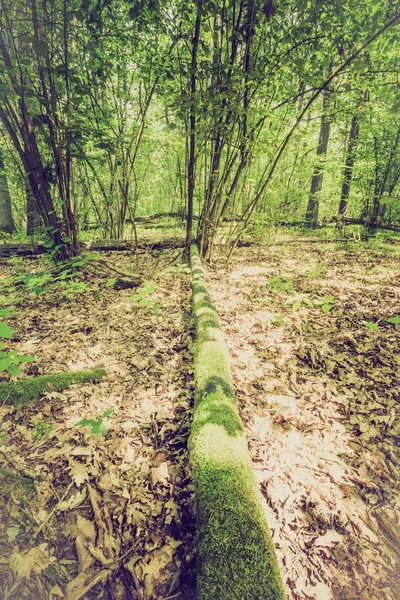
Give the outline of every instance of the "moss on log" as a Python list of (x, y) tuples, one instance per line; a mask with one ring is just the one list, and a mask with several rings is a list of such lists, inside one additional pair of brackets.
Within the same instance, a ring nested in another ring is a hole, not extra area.
[(94, 370), (71, 372), (25, 379), (14, 382), (0, 382), (0, 403), (12, 404), (19, 408), (40, 397), (43, 392), (55, 391), (60, 392), (73, 384), (99, 381), (105, 375), (105, 371), (100, 369), (94, 369)]
[(286, 598), (271, 536), (262, 508), (242, 423), (237, 409), (230, 369), (229, 355), (223, 337), (217, 312), (211, 301), (205, 282), (205, 277), (196, 245), (191, 245), (192, 289), (197, 338), (195, 350), (195, 377), (196, 385), (194, 418), (189, 441), (189, 446), (197, 505), (198, 553), (198, 600), (281, 600)]

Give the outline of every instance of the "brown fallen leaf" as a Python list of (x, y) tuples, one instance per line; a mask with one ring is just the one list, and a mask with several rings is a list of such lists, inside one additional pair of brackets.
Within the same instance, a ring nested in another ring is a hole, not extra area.
[(34, 547), (27, 551), (19, 552), (19, 547), (15, 546), (9, 560), (9, 566), (15, 576), (19, 579), (25, 578), (27, 580), (31, 579), (32, 572), (39, 575), (53, 563), (56, 561), (56, 557), (52, 556), (47, 548), (47, 542), (40, 545), (35, 547)]

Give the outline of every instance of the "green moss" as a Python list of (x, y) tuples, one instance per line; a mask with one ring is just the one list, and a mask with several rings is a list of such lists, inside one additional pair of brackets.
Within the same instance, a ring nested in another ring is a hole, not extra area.
[(87, 371), (69, 372), (46, 376), (41, 376), (29, 379), (24, 379), (14, 382), (6, 382), (0, 383), (0, 402), (4, 403), (13, 404), (18, 408), (25, 405), (34, 400), (39, 398), (43, 392), (54, 391), (61, 392), (72, 384), (98, 381), (105, 376), (105, 371), (100, 369)]
[(220, 326), (217, 312), (211, 301), (206, 287), (204, 274), (198, 254), (197, 247), (192, 245), (191, 252), (193, 301), (197, 336), (195, 352), (195, 377), (196, 381), (195, 410), (189, 443), (197, 505), (198, 555), (198, 600), (283, 600), (285, 596), (274, 547), (261, 504), (241, 420), (237, 409), (230, 369), (230, 361)]

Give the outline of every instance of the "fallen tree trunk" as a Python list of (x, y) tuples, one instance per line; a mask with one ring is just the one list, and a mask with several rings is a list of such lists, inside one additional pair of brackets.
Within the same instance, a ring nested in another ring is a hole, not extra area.
[(105, 376), (105, 371), (100, 369), (72, 372), (67, 372), (53, 375), (43, 376), (27, 379), (22, 379), (15, 382), (0, 382), (0, 403), (12, 404), (19, 408), (40, 397), (43, 392), (62, 391), (71, 385), (78, 383), (97, 382)]
[[(12, 256), (34, 256), (44, 254), (49, 251), (42, 243), (35, 246), (27, 244), (0, 244), (0, 258), (8, 258)], [(103, 239), (88, 243), (81, 243), (82, 249), (98, 252), (117, 251), (134, 251), (135, 247), (130, 243), (124, 240), (112, 239)], [(159, 251), (184, 248), (185, 243), (183, 239), (173, 238), (157, 242), (140, 242), (137, 247), (140, 250)], [(236, 245), (239, 247), (245, 247), (253, 245), (253, 242), (247, 241), (241, 241)]]
[(43, 243), (36, 246), (29, 244), (0, 244), (0, 258), (8, 258), (14, 255), (17, 256), (33, 256), (46, 253), (50, 250), (44, 248)]
[[(400, 232), (400, 226), (388, 225), (384, 225), (380, 224), (379, 226), (378, 224), (377, 230), (387, 230), (396, 232)], [(365, 222), (361, 219), (348, 218), (344, 218), (343, 221), (346, 224), (365, 225)]]
[[(306, 227), (306, 223), (303, 221), (297, 221), (295, 222), (277, 222), (274, 224), (283, 227)], [(339, 220), (345, 224), (354, 225), (365, 225), (365, 223), (362, 219), (348, 218), (344, 218)], [(400, 232), (400, 226), (388, 225), (379, 225), (377, 230), (387, 230), (396, 232)], [(338, 220), (337, 216), (328, 221), (318, 224), (318, 228), (322, 228), (330, 224), (336, 223)]]
[(198, 600), (282, 600), (286, 598), (271, 536), (262, 508), (242, 423), (237, 409), (230, 370), (228, 352), (225, 345), (216, 310), (212, 304), (205, 282), (205, 277), (196, 245), (191, 245), (192, 288), (197, 340), (194, 359), (196, 388), (194, 417), (189, 442), (189, 446), (197, 506), (198, 549)]
[[(90, 245), (82, 244), (83, 247), (86, 247), (93, 251), (120, 251), (129, 250), (131, 251), (135, 249), (130, 243), (122, 240), (101, 240), (92, 242)], [(140, 242), (137, 247), (139, 249), (146, 249), (151, 251), (155, 250), (156, 251), (181, 248), (184, 248), (184, 239), (169, 239), (159, 242), (152, 243), (150, 242)]]

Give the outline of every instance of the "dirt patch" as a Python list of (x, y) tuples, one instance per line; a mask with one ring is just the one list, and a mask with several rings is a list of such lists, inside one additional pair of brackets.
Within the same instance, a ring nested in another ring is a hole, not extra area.
[(234, 380), (267, 519), (271, 527), (289, 597), (295, 599), (394, 600), (400, 597), (399, 579), (400, 567), (400, 476), (400, 423), (399, 326), (386, 320), (399, 314), (400, 283), (398, 258), (364, 249), (347, 251), (332, 244), (301, 243), (239, 250), (231, 269), (208, 272), (210, 293), (220, 313), (232, 360)]

